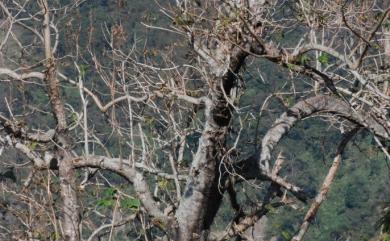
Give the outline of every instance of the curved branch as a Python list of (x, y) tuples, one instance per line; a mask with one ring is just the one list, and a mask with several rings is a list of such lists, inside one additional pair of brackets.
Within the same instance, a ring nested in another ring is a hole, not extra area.
[(274, 148), (282, 138), (298, 121), (302, 119), (320, 112), (331, 113), (344, 118), (367, 129), (375, 135), (388, 140), (390, 139), (389, 129), (381, 124), (367, 112), (357, 112), (342, 100), (334, 96), (320, 95), (299, 102), (296, 104), (286, 112), (281, 115), (274, 123), (273, 127), (267, 132), (262, 141), (261, 156), (260, 154), (259, 166), (268, 172), (269, 161), (271, 157), (271, 153)]
[(109, 170), (114, 172), (122, 176), (132, 183), (136, 192), (138, 197), (147, 211), (152, 217), (156, 218), (165, 223), (167, 222), (167, 218), (159, 208), (157, 202), (154, 201), (152, 194), (151, 194), (146, 181), (143, 175), (135, 169), (126, 164), (121, 160), (117, 158), (110, 158), (102, 156), (90, 156), (83, 158), (79, 158), (73, 159), (73, 166), (77, 168), (86, 167), (100, 168)]
[(6, 75), (14, 79), (18, 80), (22, 80), (30, 78), (35, 78), (43, 80), (45, 77), (45, 75), (43, 73), (39, 72), (31, 72), (27, 73), (19, 74), (16, 72), (12, 70), (5, 68), (0, 68), (0, 76), (2, 75)]
[[(257, 222), (269, 211), (282, 205), (287, 203), (282, 202), (274, 203), (270, 203), (273, 198), (277, 195), (278, 191), (278, 185), (272, 183), (268, 188), (267, 193), (264, 198), (260, 208), (256, 211), (248, 215), (239, 217), (230, 224), (228, 226), (225, 230), (216, 240), (221, 241), (228, 240), (237, 235), (245, 232), (248, 228), (253, 226)], [(272, 169), (272, 175), (277, 176), (279, 172), (284, 161), (284, 158), (280, 153)], [(238, 204), (235, 205), (238, 207)]]
[(293, 57), (300, 56), (303, 54), (312, 50), (316, 50), (327, 53), (328, 54), (336, 58), (345, 63), (348, 67), (352, 68), (354, 65), (352, 61), (344, 55), (340, 53), (334, 49), (330, 47), (325, 46), (320, 44), (309, 43), (309, 44), (302, 46), (299, 50), (297, 55)]
[(59, 72), (58, 73), (58, 74), (61, 78), (78, 87), (83, 89), (84, 92), (92, 98), (99, 109), (100, 111), (105, 112), (111, 107), (116, 104), (122, 101), (129, 100), (133, 102), (137, 102), (146, 101), (148, 98), (148, 96), (139, 97), (139, 98), (127, 95), (119, 97), (111, 101), (104, 105), (100, 100), (98, 96), (93, 93), (92, 91), (87, 88), (79, 85), (81, 84), (69, 78), (63, 74)]
[(101, 226), (95, 230), (93, 232), (89, 237), (87, 240), (88, 241), (92, 241), (95, 236), (99, 234), (102, 230), (113, 227), (118, 227), (126, 224), (127, 223), (128, 223), (136, 218), (136, 214), (133, 214), (128, 217), (120, 221), (120, 222), (105, 224)]

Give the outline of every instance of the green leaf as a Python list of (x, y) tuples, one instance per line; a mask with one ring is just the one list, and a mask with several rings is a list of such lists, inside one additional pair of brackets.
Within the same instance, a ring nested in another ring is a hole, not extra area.
[(302, 55), (299, 60), (301, 64), (306, 64), (311, 60), (310, 57), (306, 55)]
[(72, 112), (70, 115), (71, 124), (72, 123), (76, 123), (78, 119), (78, 116), (76, 112)]
[(290, 235), (287, 231), (282, 231), (281, 235), (282, 235), (285, 240), (290, 240), (291, 236)]
[(154, 118), (148, 116), (144, 116), (143, 120), (148, 127), (152, 127), (154, 123), (155, 119), (154, 121)]
[(81, 64), (79, 67), (80, 71), (80, 75), (81, 75), (83, 79), (88, 68), (88, 65), (84, 64)]
[(97, 205), (103, 207), (110, 207), (114, 206), (115, 202), (115, 200), (111, 199), (100, 199), (102, 200), (97, 200)]
[(121, 207), (125, 208), (134, 209), (138, 209), (140, 207), (141, 203), (139, 199), (133, 198), (127, 198), (123, 200), (121, 200)]
[(287, 68), (290, 70), (294, 68), (296, 66), (294, 64), (288, 63), (287, 64)]
[(108, 198), (112, 198), (116, 192), (116, 189), (112, 187), (109, 187), (111, 188), (106, 188), (108, 189), (104, 190), (103, 195), (103, 197)]
[(168, 186), (168, 180), (166, 179), (162, 179), (158, 181), (158, 186), (163, 189), (166, 189)]
[(36, 149), (37, 143), (38, 142), (33, 141), (32, 142), (28, 144), (28, 147), (29, 149), (34, 151)]
[(176, 25), (181, 26), (188, 26), (193, 24), (194, 22), (195, 21), (188, 16), (186, 15), (182, 15), (180, 16), (175, 17), (174, 22)]
[(326, 65), (329, 63), (329, 55), (326, 53), (322, 53), (318, 58), (318, 60), (321, 64)]

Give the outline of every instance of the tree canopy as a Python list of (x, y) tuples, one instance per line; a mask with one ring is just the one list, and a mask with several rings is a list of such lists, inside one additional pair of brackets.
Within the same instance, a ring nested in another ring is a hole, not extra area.
[[(4, 0), (0, 4), (0, 158), (3, 199), (0, 203), (2, 238), (12, 240), (223, 240), (337, 240), (368, 240), (376, 236), (385, 240), (388, 232), (388, 201), (390, 122), (390, 6), (388, 1), (279, 0), (215, 0), (154, 2), (150, 1), (102, 0), (98, 1), (76, 0), (56, 1)], [(378, 219), (380, 227), (377, 232), (374, 226)]]

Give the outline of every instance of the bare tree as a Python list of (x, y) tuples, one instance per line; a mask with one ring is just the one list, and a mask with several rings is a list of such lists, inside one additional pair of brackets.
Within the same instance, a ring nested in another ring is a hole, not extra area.
[[(2, 147), (12, 148), (25, 155), (28, 172), (24, 184), (14, 190), (7, 188), (3, 189), (22, 203), (19, 208), (30, 207), (29, 214), (14, 212), (22, 228), (18, 237), (8, 229), (9, 235), (25, 240), (40, 239), (34, 231), (38, 224), (49, 223), (44, 229), (55, 234), (45, 239), (93, 240), (105, 231), (111, 240), (114, 231), (131, 222), (145, 240), (226, 240), (237, 237), (245, 238), (245, 232), (272, 209), (302, 201), (312, 203), (293, 241), (301, 240), (325, 198), (341, 160), (343, 151), (358, 130), (364, 129), (373, 135), (386, 158), (390, 158), (385, 142), (390, 140), (389, 103), (389, 32), (388, 25), (390, 10), (384, 1), (367, 1), (358, 4), (339, 1), (273, 1), (269, 0), (247, 1), (177, 1), (175, 6), (160, 6), (160, 10), (172, 23), (167, 27), (144, 23), (145, 28), (175, 34), (189, 45), (181, 48), (192, 57), (181, 57), (180, 51), (166, 50), (156, 54), (135, 44), (129, 48), (122, 24), (95, 26), (92, 19), (87, 30), (70, 16), (84, 1), (72, 1), (64, 6), (56, 1), (0, 1), (2, 15), (0, 49), (16, 49), (4, 54), (0, 67), (1, 86), (15, 87), (21, 84), (26, 91), (44, 91), (50, 106), (37, 100), (17, 108), (12, 97), (2, 96), (7, 113), (0, 113), (0, 143)], [(340, 130), (343, 137), (321, 188), (314, 199), (298, 186), (279, 175), (284, 159), (281, 155), (272, 163), (274, 149), (296, 124), (308, 117), (322, 118)], [(240, 134), (245, 127), (241, 122), (243, 110), (240, 105), (240, 96), (245, 94), (245, 82), (242, 73), (251, 60), (256, 64), (260, 60), (272, 62), (291, 77), (285, 81), (284, 88), (268, 94), (259, 113), (247, 113), (259, 118), (271, 99), (280, 100), (286, 110), (273, 122), (259, 143), (256, 131), (254, 148), (249, 157), (241, 156), (237, 150), (243, 138)], [(99, 188), (100, 181), (113, 186), (104, 170), (120, 175), (131, 185), (115, 189), (111, 196), (112, 212), (100, 214), (85, 198)], [(244, 182), (269, 183), (266, 193), (250, 213), (244, 211), (236, 196), (236, 185)], [(226, 192), (236, 216), (221, 233), (211, 228)], [(107, 49), (101, 52), (93, 47), (95, 31), (103, 31)], [(306, 81), (309, 85), (295, 85), (291, 78)], [(78, 94), (73, 99), (66, 96), (67, 88)], [(130, 200), (130, 205), (136, 212), (126, 209), (123, 200)], [(66, 45), (70, 45), (63, 55), (58, 54), (60, 48)], [(30, 218), (34, 211), (42, 214), (38, 219)], [(277, 37), (295, 34), (299, 39)], [(287, 104), (291, 96), (298, 100)], [(44, 118), (49, 123), (39, 123)], [(124, 7), (123, 0), (117, 4)]]

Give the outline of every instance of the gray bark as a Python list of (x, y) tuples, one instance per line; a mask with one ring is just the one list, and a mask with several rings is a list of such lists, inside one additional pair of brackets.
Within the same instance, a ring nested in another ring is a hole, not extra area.
[[(206, 117), (205, 126), (199, 141), (197, 151), (193, 159), (182, 199), (175, 216), (179, 226), (177, 240), (198, 240), (207, 238), (207, 230), (211, 224), (218, 209), (222, 196), (217, 193), (224, 192), (218, 189), (218, 182), (221, 174), (218, 168), (223, 153), (220, 152), (224, 149), (226, 135), (231, 117), (231, 107), (226, 98), (229, 98), (232, 89), (236, 88), (236, 77), (238, 72), (241, 67), (246, 56), (247, 55), (237, 48), (231, 50), (229, 58), (220, 59), (221, 62), (228, 61), (229, 70), (225, 69), (226, 64), (217, 63), (214, 68), (221, 68), (214, 77), (211, 89), (211, 99), (205, 103), (206, 107), (205, 113)], [(209, 65), (215, 62), (210, 60)], [(204, 55), (205, 58), (212, 57)]]
[(330, 113), (355, 123), (367, 129), (374, 134), (387, 140), (389, 139), (390, 134), (388, 126), (379, 122), (367, 111), (356, 111), (347, 103), (337, 97), (328, 95), (320, 95), (301, 101), (296, 104), (286, 112), (281, 115), (281, 117), (276, 120), (271, 128), (267, 132), (262, 141), (262, 145), (260, 159), (259, 161), (262, 166), (267, 165), (271, 157), (271, 153), (274, 148), (279, 142), (297, 122), (302, 119), (317, 113)]
[(45, 80), (52, 112), (56, 121), (56, 135), (53, 137), (57, 144), (55, 156), (59, 163), (60, 191), (63, 202), (62, 211), (62, 223), (64, 234), (64, 239), (67, 241), (76, 241), (80, 240), (80, 234), (79, 225), (80, 221), (78, 201), (76, 193), (75, 176), (72, 164), (72, 154), (71, 150), (72, 142), (68, 135), (66, 117), (59, 90), (59, 82), (57, 78), (57, 71), (55, 58), (54, 58), (51, 45), (50, 20), (50, 10), (46, 0), (41, 0), (40, 3), (44, 18), (43, 23), (44, 48), (46, 60), (46, 65)]

